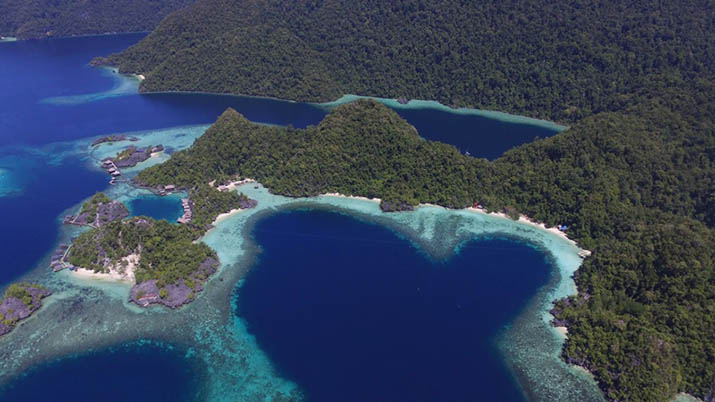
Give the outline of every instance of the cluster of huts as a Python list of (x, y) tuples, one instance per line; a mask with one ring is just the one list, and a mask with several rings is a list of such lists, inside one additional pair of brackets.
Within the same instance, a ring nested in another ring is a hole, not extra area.
[(250, 182), (251, 182), (255, 181), (247, 178), (242, 180), (233, 182), (223, 185), (219, 185), (217, 189), (220, 191), (225, 192), (232, 190), (234, 188)]
[(159, 195), (164, 196), (173, 192), (176, 191), (176, 186), (172, 184), (168, 184), (170, 185), (160, 186), (158, 189)]
[(55, 252), (52, 258), (50, 265), (54, 272), (57, 272), (65, 268), (68, 268), (73, 271), (77, 268), (73, 266), (64, 262), (65, 257), (70, 247), (70, 246), (64, 243), (61, 243), (58, 248)]
[(190, 223), (193, 214), (191, 209), (190, 200), (187, 198), (183, 199), (182, 200), (182, 205), (184, 213), (183, 214), (177, 221), (179, 223), (185, 224)]
[(110, 184), (114, 184), (116, 183), (116, 179), (120, 177), (121, 173), (114, 163), (111, 159), (107, 159), (103, 161), (102, 166), (107, 172), (111, 177)]

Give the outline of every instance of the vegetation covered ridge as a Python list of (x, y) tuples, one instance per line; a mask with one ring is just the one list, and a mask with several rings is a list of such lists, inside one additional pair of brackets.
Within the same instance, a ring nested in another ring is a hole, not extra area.
[(0, 36), (16, 37), (20, 39), (39, 39), (51, 37), (63, 37), (109, 33), (148, 31), (157, 26), (163, 18), (173, 11), (190, 4), (191, 0), (99, 0), (95, 1), (77, 0), (62, 1), (40, 0), (3, 0), (0, 4)]
[(4, 335), (10, 332), (14, 329), (18, 322), (30, 316), (42, 306), (41, 300), (51, 294), (49, 290), (41, 285), (22, 282), (10, 285), (5, 292), (4, 296), (0, 302), (0, 336)]
[(141, 91), (193, 91), (237, 94), (326, 103), (347, 94), (396, 98), (436, 100), (446, 105), (494, 110), (568, 123), (595, 113), (619, 110), (632, 99), (633, 93), (663, 79), (686, 80), (713, 70), (712, 20), (705, 11), (710, 5), (700, 0), (669, 2), (616, 2), (492, 1), (471, 2), (406, 0), (396, 2), (332, 0), (321, 1), (241, 0), (200, 0), (168, 16), (156, 30), (138, 44), (104, 61), (125, 71), (144, 74)]
[(189, 149), (175, 153), (169, 161), (140, 172), (138, 179), (153, 185), (173, 181), (188, 187), (237, 175), (257, 179), (274, 193), (290, 196), (308, 196), (331, 192), (381, 198), (392, 205), (407, 206), (427, 202), (457, 209), (479, 202), (489, 210), (525, 214), (550, 225), (567, 224), (569, 235), (594, 254), (585, 260), (575, 277), (580, 294), (557, 302), (554, 311), (559, 325), (567, 325), (570, 334), (564, 348), (564, 359), (590, 369), (609, 400), (667, 400), (680, 391), (703, 398), (712, 394), (715, 381), (715, 255), (713, 188), (715, 139), (712, 135), (712, 93), (680, 89), (663, 90), (662, 94), (623, 113), (601, 113), (582, 120), (559, 135), (515, 148), (493, 162), (461, 155), (453, 146), (421, 139), (415, 129), (387, 107), (367, 99), (336, 107), (321, 123), (303, 130), (254, 124), (230, 108)]

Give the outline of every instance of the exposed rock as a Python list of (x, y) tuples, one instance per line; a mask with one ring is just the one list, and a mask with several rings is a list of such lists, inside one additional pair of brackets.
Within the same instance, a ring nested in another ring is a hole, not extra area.
[(102, 137), (96, 140), (92, 143), (92, 147), (103, 143), (109, 142), (130, 141), (138, 141), (138, 138), (134, 137), (130, 137), (124, 134), (120, 134), (118, 135), (111, 135)]
[(130, 301), (140, 306), (145, 307), (154, 304), (160, 304), (174, 309), (180, 307), (193, 301), (195, 293), (203, 290), (203, 282), (218, 269), (219, 263), (216, 259), (209, 257), (202, 262), (190, 278), (193, 283), (193, 289), (182, 279), (172, 285), (168, 285), (161, 289), (157, 286), (157, 281), (152, 279), (133, 286), (130, 292)]
[(410, 100), (405, 97), (399, 97), (397, 100), (397, 102), (403, 105), (408, 104)]
[(106, 224), (115, 220), (123, 219), (129, 216), (129, 212), (127, 208), (123, 203), (117, 201), (113, 201), (108, 204), (99, 204), (97, 208), (97, 214), (95, 222), (95, 226), (100, 226)]
[(127, 208), (123, 203), (117, 201), (113, 201), (109, 203), (98, 203), (96, 211), (96, 215), (91, 217), (89, 213), (82, 213), (73, 220), (71, 221), (66, 218), (64, 222), (82, 225), (89, 225), (97, 227), (101, 226), (113, 221), (125, 218), (129, 216), (129, 212)]
[(167, 285), (164, 289), (166, 289), (167, 293), (166, 297), (161, 299), (161, 303), (166, 306), (172, 308), (177, 308), (192, 301), (193, 299), (193, 290), (185, 284), (183, 280), (181, 280), (175, 284), (171, 285)]
[(127, 150), (120, 153), (121, 157), (113, 158), (112, 160), (117, 168), (123, 168), (136, 166), (139, 163), (149, 159), (152, 153), (161, 151), (165, 148), (161, 144), (153, 147), (151, 146), (144, 148), (138, 148), (134, 146), (130, 146)]
[(28, 317), (41, 307), (41, 300), (51, 294), (49, 290), (43, 287), (36, 287), (26, 284), (18, 285), (28, 293), (31, 299), (28, 305), (22, 300), (16, 297), (5, 297), (0, 304), (0, 330), (0, 336), (9, 333), (15, 326), (17, 322)]
[(159, 289), (156, 283), (156, 280), (149, 280), (133, 286), (130, 292), (130, 301), (131, 301), (143, 307), (149, 306), (150, 304), (159, 303), (160, 301)]
[(253, 208), (257, 206), (257, 200), (248, 198), (247, 200), (242, 200), (240, 203), (240, 208), (243, 209), (248, 209)]
[(561, 310), (558, 306), (556, 306), (550, 310), (551, 315), (554, 317), (551, 322), (551, 324), (555, 327), (567, 327), (569, 326), (569, 322), (567, 320), (560, 318)]
[(382, 200), (380, 204), (380, 207), (383, 212), (387, 212), (410, 211), (414, 211), (414, 206), (403, 201), (398, 202), (394, 202)]

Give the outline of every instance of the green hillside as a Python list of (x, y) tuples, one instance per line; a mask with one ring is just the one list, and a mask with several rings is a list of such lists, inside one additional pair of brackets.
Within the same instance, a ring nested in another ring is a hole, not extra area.
[(631, 94), (657, 80), (684, 80), (713, 71), (712, 15), (702, 11), (712, 7), (707, 1), (693, 0), (674, 2), (618, 2), (488, 1), (470, 2), (410, 0), (394, 1), (301, 0), (288, 2), (280, 0), (201, 0), (171, 15), (147, 39), (108, 61), (124, 71), (142, 73), (148, 78), (141, 86), (144, 91), (202, 91), (267, 96), (303, 101), (331, 101), (345, 94), (437, 100), (445, 104), (504, 111), (569, 123), (598, 112), (620, 110)]
[(38, 39), (50, 37), (62, 37), (108, 33), (148, 31), (154, 28), (171, 12), (189, 4), (192, 0), (76, 0), (62, 1), (40, 0), (0, 0), (0, 36), (16, 37), (20, 39)]

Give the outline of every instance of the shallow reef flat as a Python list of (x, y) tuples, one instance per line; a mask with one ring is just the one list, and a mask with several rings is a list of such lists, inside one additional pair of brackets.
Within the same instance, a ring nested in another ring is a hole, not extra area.
[(410, 100), (406, 103), (402, 100), (385, 98), (354, 95), (344, 95), (341, 97), (331, 102), (321, 103), (317, 105), (328, 110), (331, 110), (340, 105), (352, 102), (361, 99), (373, 99), (393, 109), (433, 109), (447, 112), (458, 115), (469, 115), (478, 116), (510, 123), (525, 124), (542, 127), (556, 131), (563, 131), (568, 127), (554, 122), (496, 111), (485, 110), (469, 108), (453, 108), (436, 101), (426, 100)]
[(23, 173), (34, 168), (32, 161), (17, 155), (9, 154), (5, 155), (0, 155), (0, 197), (10, 196), (14, 194), (16, 195), (24, 191), (24, 186)]
[(4, 168), (0, 168), (0, 197), (2, 197), (15, 192), (19, 190), (16, 183), (11, 170)]
[[(448, 210), (440, 207), (422, 206), (413, 212), (383, 213), (375, 201), (334, 196), (294, 199), (274, 195), (260, 185), (249, 183), (237, 188), (258, 202), (258, 207), (236, 213), (223, 220), (200, 240), (216, 250), (222, 264), (218, 272), (210, 278), (205, 290), (194, 302), (175, 311), (157, 307), (142, 309), (128, 303), (129, 285), (78, 278), (68, 271), (52, 274), (46, 267), (50, 256), (45, 257), (36, 268), (21, 279), (45, 285), (54, 292), (37, 313), (4, 338), (0, 344), (0, 384), (6, 384), (27, 368), (61, 357), (149, 339), (187, 350), (187, 359), (203, 368), (201, 398), (212, 401), (235, 400), (298, 400), (303, 397), (297, 385), (281, 377), (233, 310), (237, 286), (254, 262), (258, 247), (250, 238), (254, 222), (279, 210), (308, 208), (327, 209), (386, 226), (433, 259), (446, 259), (459, 252), (460, 246), (476, 238), (505, 237), (521, 240), (545, 252), (552, 261), (553, 271), (549, 283), (534, 296), (519, 317), (498, 336), (497, 344), (524, 391), (533, 400), (601, 400), (601, 394), (592, 379), (582, 371), (566, 365), (559, 357), (564, 335), (551, 328), (549, 313), (552, 300), (576, 292), (571, 276), (580, 265), (579, 248), (568, 240), (533, 226), (501, 217), (465, 210)], [(130, 134), (139, 138), (137, 145), (162, 143), (176, 150), (188, 147), (206, 128), (197, 126)], [(69, 153), (84, 153), (89, 168), (96, 168), (97, 160), (117, 152), (124, 144), (103, 145), (92, 151), (90, 139), (47, 149), (61, 149)], [(106, 190), (107, 196), (126, 202), (147, 193), (122, 182)], [(62, 226), (58, 242), (67, 242), (84, 228)], [(154, 162), (146, 161), (135, 168), (141, 169)]]
[(50, 97), (41, 100), (42, 103), (57, 105), (76, 105), (101, 100), (106, 98), (136, 94), (141, 80), (139, 76), (123, 74), (119, 74), (116, 68), (106, 67), (100, 67), (101, 74), (113, 78), (113, 87), (102, 92), (73, 95)]

